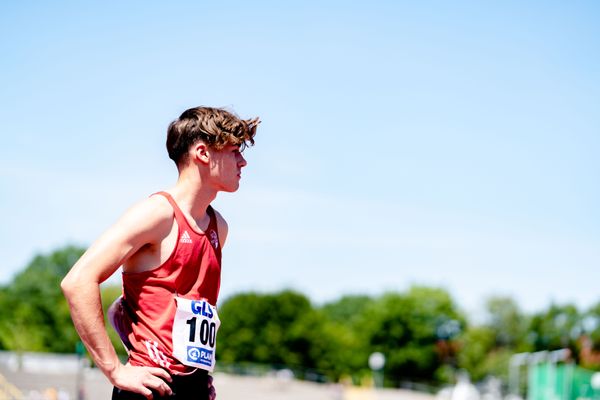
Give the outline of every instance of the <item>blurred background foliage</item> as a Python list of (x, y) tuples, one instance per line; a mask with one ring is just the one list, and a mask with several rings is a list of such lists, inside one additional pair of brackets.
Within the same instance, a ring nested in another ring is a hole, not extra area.
[[(255, 363), (277, 368), (289, 368), (295, 371), (310, 371), (326, 380), (335, 381), (351, 379), (357, 383), (370, 376), (367, 357), (375, 351), (385, 354), (384, 380), (387, 386), (398, 386), (406, 382), (419, 382), (437, 385), (453, 381), (457, 370), (467, 370), (473, 381), (480, 381), (489, 376), (495, 376), (507, 382), (509, 358), (516, 353), (568, 348), (571, 352), (571, 359), (586, 368), (600, 370), (600, 302), (588, 310), (579, 310), (572, 304), (550, 304), (547, 309), (530, 315), (524, 313), (512, 298), (494, 297), (486, 301), (486, 314), (481, 321), (471, 322), (445, 289), (415, 286), (404, 292), (389, 292), (378, 296), (350, 295), (322, 305), (315, 305), (303, 294), (288, 289), (275, 293), (241, 293), (222, 300), (218, 307), (222, 323), (219, 333), (218, 359), (221, 365)], [(27, 267), (0, 290), (0, 350), (73, 353), (79, 340), (71, 321), (67, 304), (59, 285), (62, 278), (85, 250), (75, 246), (67, 246), (51, 253), (34, 257)], [(102, 286), (102, 302), (104, 311), (121, 292), (119, 286)], [(126, 355), (114, 331), (107, 329), (117, 351)]]

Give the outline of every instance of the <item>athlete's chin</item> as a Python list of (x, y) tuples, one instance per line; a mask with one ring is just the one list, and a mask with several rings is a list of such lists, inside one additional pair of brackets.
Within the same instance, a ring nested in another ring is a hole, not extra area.
[(227, 186), (222, 188), (222, 191), (231, 193), (236, 192), (239, 188), (239, 183), (236, 183), (238, 184)]

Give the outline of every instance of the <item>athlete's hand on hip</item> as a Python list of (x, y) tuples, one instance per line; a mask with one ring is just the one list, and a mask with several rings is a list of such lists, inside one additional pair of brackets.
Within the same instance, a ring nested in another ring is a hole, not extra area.
[(209, 375), (208, 376), (208, 384), (209, 400), (215, 400), (216, 398), (216, 391), (213, 385), (213, 377)]
[(152, 390), (163, 396), (168, 396), (172, 395), (172, 390), (166, 382), (172, 382), (171, 376), (163, 368), (154, 367), (132, 366), (128, 364), (124, 365), (121, 364), (111, 375), (111, 380), (114, 386), (126, 391), (138, 393), (144, 396), (148, 399), (152, 399)]

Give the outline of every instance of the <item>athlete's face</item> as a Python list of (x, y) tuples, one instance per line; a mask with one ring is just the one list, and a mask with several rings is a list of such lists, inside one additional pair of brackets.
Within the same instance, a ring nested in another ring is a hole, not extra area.
[(211, 160), (211, 175), (218, 191), (235, 192), (239, 187), (239, 183), (241, 178), (241, 174), (242, 168), (246, 166), (247, 163), (240, 150), (240, 146), (236, 145), (230, 145), (220, 150), (213, 150)]

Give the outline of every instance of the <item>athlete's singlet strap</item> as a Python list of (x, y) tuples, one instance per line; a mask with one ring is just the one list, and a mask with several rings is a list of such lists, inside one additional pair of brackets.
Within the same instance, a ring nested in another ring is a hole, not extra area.
[(213, 229), (218, 235), (218, 223), (215, 211), (211, 205), (209, 205), (207, 209), (207, 214), (209, 215), (210, 221), (207, 230)]
[[(171, 205), (174, 211), (177, 220), (179, 224), (184, 223), (192, 228), (189, 223), (188, 219), (184, 214), (174, 199), (168, 192), (161, 191), (153, 194), (156, 195), (161, 195), (166, 198)], [(213, 230), (218, 234), (218, 227), (216, 215), (214, 210), (210, 204), (207, 209), (207, 213), (209, 217), (209, 224), (206, 231)]]
[(182, 221), (189, 225), (189, 223), (187, 223), (187, 219), (173, 198), (169, 193), (162, 191), (160, 192), (154, 193), (157, 195), (161, 195), (166, 198), (171, 205), (175, 214), (175, 215), (179, 225)]

